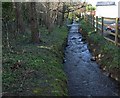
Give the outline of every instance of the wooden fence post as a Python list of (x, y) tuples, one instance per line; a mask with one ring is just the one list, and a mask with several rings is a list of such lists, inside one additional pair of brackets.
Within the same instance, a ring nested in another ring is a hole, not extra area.
[(93, 18), (91, 13), (91, 15), (91, 26), (92, 24)]
[(103, 37), (104, 27), (104, 17), (102, 17), (102, 29), (101, 27), (102, 30), (101, 31)]
[(88, 22), (88, 15), (86, 13), (86, 22)]
[(94, 20), (95, 22), (94, 14), (93, 17), (93, 28), (95, 28), (95, 27)]
[(115, 45), (119, 44), (118, 43), (118, 26), (119, 18), (116, 18), (116, 22), (115, 31)]
[(84, 12), (84, 14), (85, 18), (84, 18), (86, 22), (86, 14)]
[(85, 11), (84, 13), (84, 21), (85, 19)]
[(96, 32), (98, 32), (98, 16), (96, 16)]
[(82, 19), (82, 13), (80, 13), (80, 19)]
[(88, 14), (88, 23), (90, 23), (89, 16)]
[(93, 17), (91, 13), (91, 25), (93, 28)]

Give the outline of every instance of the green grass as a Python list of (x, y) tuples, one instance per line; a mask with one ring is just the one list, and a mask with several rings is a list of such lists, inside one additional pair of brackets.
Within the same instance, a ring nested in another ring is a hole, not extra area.
[[(40, 28), (41, 35), (41, 39), (42, 41), (40, 45), (35, 45), (30, 43), (26, 43), (29, 38), (27, 37), (20, 40), (20, 38), (18, 41), (11, 41), (12, 48), (13, 49), (9, 50), (3, 47), (3, 73), (2, 77), (3, 81), (3, 86), (2, 88), (4, 93), (16, 95), (25, 95), (29, 96), (33, 95), (52, 96), (63, 96), (68, 95), (66, 82), (67, 82), (66, 76), (63, 70), (63, 66), (62, 61), (64, 55), (63, 54), (63, 48), (65, 41), (66, 36), (67, 38), (67, 29), (64, 27), (60, 28), (56, 27), (53, 32), (52, 31), (49, 35), (48, 32), (43, 26), (42, 28)], [(21, 67), (12, 70), (11, 67), (15, 65), (19, 59)]]
[(90, 25), (91, 24), (86, 23), (83, 19), (81, 22), (81, 27), (83, 30), (83, 34), (84, 32), (83, 36), (87, 36), (87, 37), (90, 42), (91, 45), (91, 43), (95, 45), (94, 46), (93, 48), (97, 49), (97, 53), (98, 51), (97, 55), (102, 54), (105, 56), (101, 58), (101, 65), (106, 66), (107, 66), (108, 69), (112, 69), (115, 68), (120, 69), (120, 60), (119, 62), (120, 56), (120, 48), (116, 46), (112, 43), (104, 39), (104, 37), (96, 32), (94, 30)]

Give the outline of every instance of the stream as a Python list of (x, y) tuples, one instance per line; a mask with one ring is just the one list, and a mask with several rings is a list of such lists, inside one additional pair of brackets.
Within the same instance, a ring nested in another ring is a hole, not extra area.
[(87, 46), (89, 45), (83, 41), (82, 40), (82, 35), (78, 32), (79, 24), (77, 24), (74, 20), (73, 24), (72, 24), (68, 34), (67, 46), (65, 50), (64, 68), (64, 70), (67, 76), (68, 80), (68, 88), (69, 96), (119, 96), (119, 90), (117, 89), (118, 85), (114, 80), (109, 77), (108, 77), (105, 75), (103, 73), (101, 69), (99, 69), (99, 65), (94, 61), (91, 61), (92, 56)]

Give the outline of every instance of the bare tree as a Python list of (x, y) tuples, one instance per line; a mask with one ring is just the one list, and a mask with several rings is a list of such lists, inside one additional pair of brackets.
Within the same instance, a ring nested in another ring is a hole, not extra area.
[(24, 25), (22, 12), (21, 7), (21, 3), (19, 2), (14, 2), (13, 5), (14, 3), (16, 17), (17, 24), (17, 28), (18, 32), (22, 33), (22, 35), (25, 31), (25, 26)]
[(39, 39), (40, 36), (39, 35), (38, 23), (37, 18), (36, 3), (34, 2), (30, 2), (30, 11), (29, 15), (30, 13), (29, 17), (30, 15), (30, 20), (31, 32), (32, 42), (35, 43), (39, 43), (40, 40)]

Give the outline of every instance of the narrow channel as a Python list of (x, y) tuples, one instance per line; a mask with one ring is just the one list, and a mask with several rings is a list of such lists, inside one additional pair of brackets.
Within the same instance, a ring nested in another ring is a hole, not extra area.
[(118, 84), (115, 82), (110, 78), (103, 74), (101, 70), (99, 69), (99, 65), (94, 61), (92, 61), (90, 60), (92, 56), (88, 49), (87, 44), (82, 41), (82, 35), (78, 32), (79, 24), (78, 24), (74, 21), (72, 25), (68, 35), (68, 39), (67, 46), (65, 50), (65, 58), (64, 69), (68, 79), (68, 87), (69, 95), (72, 96), (119, 96), (119, 91), (118, 88), (117, 90)]

